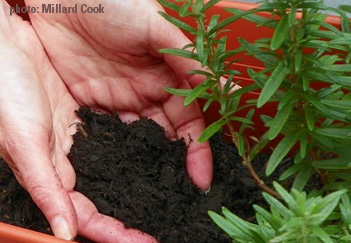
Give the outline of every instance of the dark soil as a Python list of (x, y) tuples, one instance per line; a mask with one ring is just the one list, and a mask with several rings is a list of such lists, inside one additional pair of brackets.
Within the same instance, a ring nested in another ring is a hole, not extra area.
[[(117, 218), (125, 223), (126, 227), (133, 227), (149, 233), (162, 243), (196, 242), (201, 243), (230, 243), (231, 241), (210, 219), (207, 214), (208, 209), (219, 213), (223, 205), (239, 216), (250, 220), (254, 215), (252, 204), (263, 204), (260, 191), (245, 169), (240, 163), (240, 158), (232, 145), (224, 142), (220, 135), (215, 136), (211, 141), (214, 158), (214, 166), (215, 172), (211, 191), (207, 194), (200, 193), (187, 177), (184, 165), (184, 161), (186, 154), (186, 146), (182, 140), (170, 141), (165, 138), (163, 129), (151, 120), (144, 119), (128, 124), (122, 123), (116, 115), (112, 116), (94, 113), (87, 109), (81, 109), (78, 113), (84, 123), (78, 133), (74, 137), (74, 144), (71, 149), (69, 156), (77, 174), (77, 181), (76, 190), (81, 192), (93, 201), (100, 212)], [(21, 189), (5, 164), (0, 163), (0, 221), (47, 233), (51, 233), (49, 226), (42, 214), (32, 202), (27, 193)], [(267, 156), (261, 156), (253, 163), (263, 175), (262, 166), (267, 161)], [(80, 242), (89, 242), (84, 239)]]

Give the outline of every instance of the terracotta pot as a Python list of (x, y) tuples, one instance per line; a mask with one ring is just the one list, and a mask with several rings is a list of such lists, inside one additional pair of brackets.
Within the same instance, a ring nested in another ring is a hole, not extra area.
[[(10, 225), (2, 223), (0, 223), (0, 242), (7, 243), (62, 243), (73, 242), (61, 240), (52, 236)], [(239, 46), (237, 39), (239, 36), (249, 41), (253, 41), (258, 38), (268, 37), (272, 34), (272, 30), (264, 27), (257, 28), (254, 23), (244, 20), (239, 20), (228, 27), (231, 31), (224, 34), (228, 35), (228, 47), (233, 49)], [(248, 10), (254, 8), (256, 4), (238, 2), (223, 0), (207, 12), (211, 15), (220, 14), (224, 19), (232, 15), (223, 9), (225, 8), (235, 8), (243, 10)], [(258, 70), (262, 69), (262, 64), (254, 58), (245, 56), (240, 57), (244, 60), (240, 64), (235, 64), (234, 68), (243, 73), (243, 77), (240, 78), (244, 81), (241, 85), (246, 85), (253, 82), (245, 73), (246, 68), (249, 67)], [(214, 106), (205, 115), (207, 123), (211, 123), (218, 118), (218, 111)], [(259, 136), (265, 129), (262, 123), (258, 118), (262, 110), (257, 112), (254, 119), (257, 124), (256, 131), (254, 136)], [(269, 104), (262, 108), (266, 113), (274, 114), (276, 109), (274, 104)], [(328, 17), (328, 22), (336, 26), (340, 26), (338, 17)], [(253, 93), (245, 95), (244, 100), (251, 99), (258, 99), (258, 93)], [(23, 1), (19, 0), (7, 0), (10, 5), (14, 6), (17, 4), (23, 5)], [(192, 25), (194, 24), (191, 20), (185, 18), (184, 21)], [(168, 13), (177, 17), (173, 11)], [(29, 18), (25, 13), (22, 17)], [(194, 37), (190, 36), (188, 37), (192, 39)]]

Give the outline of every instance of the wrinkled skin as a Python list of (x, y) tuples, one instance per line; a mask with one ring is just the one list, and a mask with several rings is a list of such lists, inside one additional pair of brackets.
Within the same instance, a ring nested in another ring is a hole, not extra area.
[[(4, 1), (0, 0), (0, 98), (0, 152), (11, 167), (22, 186), (27, 190), (48, 219), (56, 236), (67, 239), (74, 237), (78, 233), (97, 242), (111, 243), (148, 242), (156, 242), (153, 238), (136, 230), (123, 228), (123, 224), (112, 218), (99, 214), (93, 204), (81, 194), (74, 192), (75, 174), (66, 156), (72, 143), (70, 125), (78, 120), (73, 112), (80, 106), (87, 106), (110, 112), (118, 111), (124, 121), (131, 121), (143, 116), (154, 119), (165, 128), (169, 138), (183, 137), (189, 140), (189, 134), (194, 141), (190, 143), (187, 158), (187, 167), (190, 178), (204, 191), (210, 187), (212, 176), (211, 152), (208, 143), (201, 144), (196, 141), (204, 127), (204, 122), (197, 104), (184, 108), (182, 98), (171, 96), (164, 92), (164, 87), (188, 88), (200, 82), (201, 78), (185, 74), (190, 70), (198, 69), (197, 64), (187, 60), (158, 54), (157, 49), (168, 47), (181, 47), (189, 42), (179, 31), (161, 18), (156, 12), (162, 8), (153, 0), (133, 1), (118, 0), (101, 2), (105, 9), (105, 14), (34, 14), (30, 16), (35, 30), (27, 23), (22, 22), (17, 16), (9, 16), (8, 6)], [(50, 1), (50, 3), (60, 3), (64, 6), (86, 3), (82, 1)], [(25, 3), (31, 6), (39, 6), (43, 3), (49, 3), (39, 0), (30, 0)], [(43, 45), (49, 57), (44, 52)]]

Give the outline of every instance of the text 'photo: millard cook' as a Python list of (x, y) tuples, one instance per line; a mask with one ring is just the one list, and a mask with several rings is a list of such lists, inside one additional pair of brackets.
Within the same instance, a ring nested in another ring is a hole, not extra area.
[(16, 4), (16, 6), (12, 7), (10, 7), (10, 14), (11, 16), (16, 13), (16, 14), (27, 13), (42, 13), (46, 14), (57, 13), (57, 14), (64, 13), (79, 13), (77, 12), (86, 13), (105, 13), (104, 11), (104, 7), (100, 4), (96, 6), (89, 6), (86, 4), (75, 4), (71, 6), (64, 6), (61, 4), (42, 4), (41, 6), (37, 6), (35, 7), (31, 6), (21, 7)]

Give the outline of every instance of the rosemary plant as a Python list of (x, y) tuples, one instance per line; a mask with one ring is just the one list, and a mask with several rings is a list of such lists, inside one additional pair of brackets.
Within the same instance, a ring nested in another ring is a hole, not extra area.
[[(207, 100), (204, 111), (214, 102), (219, 103), (221, 118), (206, 129), (199, 140), (204, 142), (224, 126), (228, 127), (231, 137), (251, 175), (265, 192), (264, 197), (271, 206), (271, 214), (256, 205), (258, 225), (245, 222), (224, 209), (225, 218), (211, 211), (209, 216), (237, 242), (350, 242), (351, 216), (349, 195), (345, 191), (351, 187), (351, 75), (351, 34), (350, 23), (344, 11), (351, 8), (344, 6), (340, 9), (331, 8), (316, 0), (265, 0), (256, 8), (245, 12), (237, 9), (227, 9), (233, 16), (220, 20), (220, 15), (215, 15), (210, 18), (206, 17), (206, 11), (221, 0), (210, 0), (204, 4), (202, 0), (178, 0), (179, 4), (165, 0), (158, 0), (165, 6), (179, 13), (180, 18), (189, 17), (196, 21), (196, 27), (191, 26), (180, 20), (161, 12), (162, 16), (175, 25), (195, 36), (194, 44), (187, 45), (182, 49), (163, 49), (161, 53), (177, 55), (195, 60), (201, 63), (202, 69), (190, 73), (204, 76), (204, 82), (191, 90), (167, 89), (172, 94), (185, 96), (185, 106), (198, 98)], [(279, 176), (281, 181), (294, 176), (291, 195), (276, 183), (273, 189), (268, 187), (252, 167), (251, 162), (271, 140), (277, 140), (278, 144), (266, 164), (266, 176), (271, 175), (292, 149), (296, 148), (294, 164)], [(225, 29), (231, 23), (242, 18), (262, 26), (275, 29), (271, 38), (258, 39), (253, 44), (239, 37), (240, 47), (235, 50), (228, 50)], [(240, 83), (239, 72), (231, 68), (237, 54), (242, 52), (255, 57), (263, 63), (264, 69), (258, 72), (251, 69), (247, 70), (254, 83), (237, 90), (233, 88)], [(252, 120), (255, 110), (270, 102), (276, 102), (277, 111), (274, 117), (263, 115), (261, 117), (268, 131), (252, 146), (245, 133), (246, 129), (255, 127)], [(303, 189), (313, 174), (318, 174), (325, 186), (315, 195), (307, 196)], [(326, 22), (326, 10), (331, 11), (340, 16), (341, 30)], [(259, 99), (241, 103), (241, 96), (252, 91), (260, 91)], [(245, 117), (238, 116), (238, 111), (251, 108)], [(220, 84), (222, 76), (228, 76), (225, 85)], [(271, 16), (256, 15), (260, 12), (268, 12)], [(288, 207), (273, 198), (283, 199)], [(233, 121), (242, 123), (237, 127), (233, 125)], [(324, 197), (321, 195), (336, 191)]]

